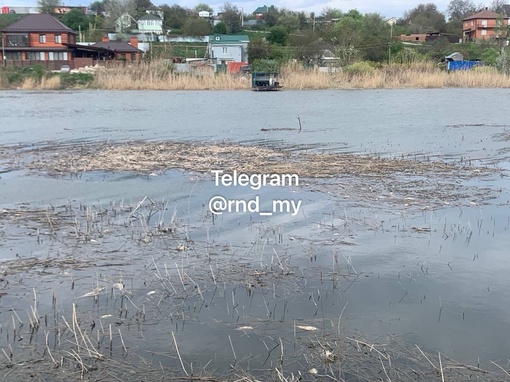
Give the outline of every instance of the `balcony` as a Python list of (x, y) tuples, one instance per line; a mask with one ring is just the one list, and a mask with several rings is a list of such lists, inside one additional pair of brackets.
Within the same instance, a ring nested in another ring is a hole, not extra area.
[(29, 39), (28, 34), (7, 34), (5, 35), (6, 47), (28, 47), (29, 45)]

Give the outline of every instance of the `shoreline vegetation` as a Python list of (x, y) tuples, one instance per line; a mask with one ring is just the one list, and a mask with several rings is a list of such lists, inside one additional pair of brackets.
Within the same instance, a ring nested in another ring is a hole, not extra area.
[[(438, 64), (424, 62), (408, 64), (397, 64), (380, 66), (367, 62), (358, 62), (331, 73), (325, 73), (315, 69), (308, 69), (299, 64), (291, 63), (283, 65), (279, 71), (283, 90), (367, 89), (434, 88), (510, 88), (510, 75), (500, 72), (494, 67), (480, 67), (465, 71), (448, 72)], [(0, 69), (0, 89), (41, 90), (84, 89), (119, 90), (251, 90), (251, 79), (249, 75), (219, 73), (202, 75), (177, 73), (164, 61), (153, 61), (123, 68), (97, 70), (93, 73), (56, 73), (46, 72), (41, 68), (23, 68), (19, 69), (7, 68)]]

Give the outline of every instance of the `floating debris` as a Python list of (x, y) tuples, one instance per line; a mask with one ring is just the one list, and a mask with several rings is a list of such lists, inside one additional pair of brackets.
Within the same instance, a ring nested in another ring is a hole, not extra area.
[(308, 331), (315, 331), (320, 330), (316, 327), (307, 325), (296, 325), (296, 329), (297, 328), (301, 330)]
[(83, 295), (82, 297), (93, 297), (98, 295), (103, 291), (106, 289), (103, 287), (98, 287), (94, 289), (94, 290)]

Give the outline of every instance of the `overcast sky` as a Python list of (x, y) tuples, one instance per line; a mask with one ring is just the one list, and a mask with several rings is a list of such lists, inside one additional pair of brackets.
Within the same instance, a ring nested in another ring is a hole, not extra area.
[[(267, 5), (268, 6), (273, 5), (278, 8), (285, 8), (297, 11), (314, 12), (319, 15), (323, 9), (328, 7), (335, 8), (345, 11), (352, 9), (356, 9), (362, 13), (379, 13), (384, 16), (388, 17), (402, 17), (405, 11), (411, 9), (421, 3), (426, 3), (431, 2), (437, 5), (439, 11), (444, 12), (450, 0), (439, 0), (435, 1), (427, 0), (387, 0), (383, 1), (379, 0), (276, 0), (265, 2), (266, 0), (239, 0), (230, 2), (239, 8), (243, 8), (244, 13), (251, 13), (259, 6)], [(192, 8), (197, 4), (203, 2), (208, 4), (214, 9), (215, 13), (219, 11), (225, 2), (217, 0), (204, 1), (190, 0), (175, 0), (172, 2), (187, 7)], [(164, 0), (155, 0), (164, 3)]]
[[(324, 8), (335, 8), (345, 11), (352, 9), (356, 9), (362, 13), (379, 13), (386, 17), (402, 17), (405, 11), (413, 8), (419, 4), (431, 2), (437, 5), (439, 11), (444, 12), (450, 0), (438, 0), (434, 1), (428, 0), (387, 0), (383, 1), (379, 0), (275, 0), (264, 2), (267, 0), (231, 0), (230, 3), (243, 10), (244, 13), (250, 14), (259, 6), (267, 5), (268, 6), (273, 5), (278, 8), (285, 8), (297, 11), (314, 12), (319, 15)], [(171, 5), (176, 4), (188, 8), (192, 8), (199, 3), (207, 3), (213, 8), (215, 13), (219, 12), (226, 1), (214, 0), (152, 0), (154, 4), (158, 5), (165, 4)], [(7, 6), (36, 6), (38, 0), (0, 0), (1, 4)], [(60, 0), (66, 5), (88, 5), (95, 0)]]

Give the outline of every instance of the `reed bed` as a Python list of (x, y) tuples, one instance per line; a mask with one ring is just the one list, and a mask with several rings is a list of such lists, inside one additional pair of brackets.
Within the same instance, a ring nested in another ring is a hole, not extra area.
[(307, 70), (298, 65), (287, 65), (281, 69), (281, 82), (285, 89), (308, 89), (312, 90), (327, 89), (347, 89), (410, 88), (501, 88), (510, 87), (510, 76), (498, 72), (493, 68), (478, 68), (467, 71), (448, 72), (438, 65), (431, 63), (417, 63), (410, 65), (392, 65), (374, 68), (363, 73), (351, 73), (344, 71), (333, 73), (323, 73), (316, 70)]
[[(362, 62), (362, 70), (353, 70), (338, 68), (335, 72), (327, 73), (321, 72), (317, 69), (305, 69), (300, 63), (290, 63), (283, 66), (280, 71), (280, 81), (284, 89), (291, 90), (354, 89), (443, 88), (510, 88), (510, 76), (498, 72), (495, 68), (489, 67), (476, 68), (466, 71), (448, 72), (438, 64), (422, 62), (405, 65), (396, 64), (377, 67)], [(165, 61), (155, 61), (113, 69), (102, 69), (95, 72), (93, 81), (85, 85), (75, 86), (79, 88), (88, 87), (110, 90), (251, 90), (251, 78), (247, 75), (220, 73), (213, 73), (211, 67), (207, 66), (195, 68), (194, 73), (176, 73)], [(60, 76), (49, 76), (39, 80), (32, 77), (25, 78), (20, 88), (30, 90), (48, 90), (61, 89), (63, 85)], [(3, 76), (0, 80), (0, 88), (8, 87)]]
[[(503, 88), (510, 87), (510, 76), (499, 73), (494, 68), (478, 68), (467, 71), (460, 71), (448, 73), (444, 68), (432, 63), (417, 63), (409, 65), (388, 65), (362, 72), (351, 72), (341, 69), (333, 73), (326, 73), (320, 72), (316, 69), (306, 69), (296, 63), (290, 63), (282, 67), (280, 71), (280, 81), (284, 88), (290, 90), (352, 89), (405, 88), (450, 88), (454, 87), (463, 88), (477, 87), (484, 88)], [(112, 69), (97, 71), (93, 86), (100, 89), (137, 90), (246, 90), (251, 88), (251, 82), (249, 77), (236, 74), (215, 74), (210, 72), (199, 75), (178, 73), (172, 73), (164, 62), (142, 63), (142, 64), (122, 69)]]
[(30, 77), (25, 78), (21, 86), (21, 89), (26, 90), (57, 90), (61, 88), (61, 80), (60, 76), (53, 76), (49, 77), (44, 77), (40, 80)]
[(215, 75), (211, 70), (202, 72), (204, 74), (194, 74), (176, 73), (171, 71), (167, 63), (158, 61), (150, 63), (145, 63), (121, 69), (108, 69), (97, 71), (92, 85), (97, 88), (111, 90), (234, 90), (249, 89), (251, 85), (250, 79), (244, 77), (221, 73)]

